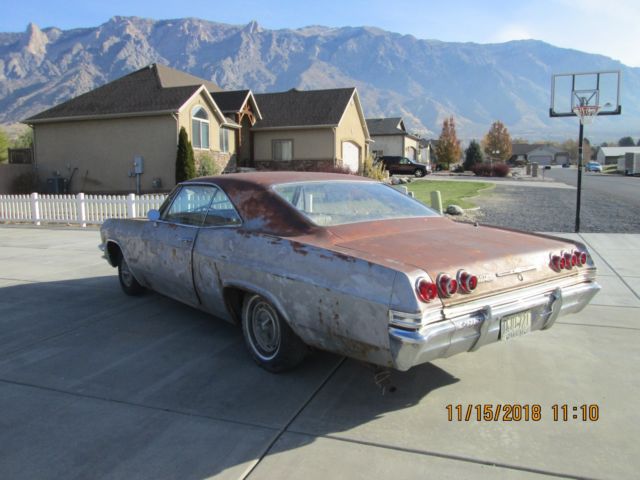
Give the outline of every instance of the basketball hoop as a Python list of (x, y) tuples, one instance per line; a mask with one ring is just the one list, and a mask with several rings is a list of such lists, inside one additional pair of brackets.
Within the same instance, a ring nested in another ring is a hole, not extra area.
[(587, 125), (592, 123), (595, 116), (597, 115), (601, 108), (599, 105), (578, 105), (573, 108), (573, 112), (579, 117), (582, 125)]

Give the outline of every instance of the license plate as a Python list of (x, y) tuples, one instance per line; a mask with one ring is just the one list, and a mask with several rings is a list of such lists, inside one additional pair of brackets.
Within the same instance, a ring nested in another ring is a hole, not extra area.
[(529, 333), (531, 330), (531, 324), (532, 316), (530, 311), (527, 311), (503, 317), (501, 320), (501, 334), (500, 336), (501, 340), (507, 340)]

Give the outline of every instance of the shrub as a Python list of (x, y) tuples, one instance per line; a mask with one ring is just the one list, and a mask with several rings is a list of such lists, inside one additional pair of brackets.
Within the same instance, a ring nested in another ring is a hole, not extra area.
[(364, 159), (363, 163), (362, 176), (370, 178), (381, 181), (385, 178), (384, 171), (384, 166), (382, 162), (374, 163), (372, 154)]
[(492, 165), (488, 163), (481, 163), (473, 166), (471, 170), (476, 176), (495, 177), (505, 177), (509, 174), (510, 170), (509, 166), (503, 163), (496, 163)]
[(510, 170), (509, 166), (503, 163), (497, 163), (493, 165), (492, 172), (492, 176), (497, 177), (505, 177), (509, 174)]
[(214, 161), (211, 155), (205, 153), (199, 156), (198, 166), (197, 171), (197, 176), (209, 176), (216, 175), (220, 173), (220, 169), (218, 165)]
[(457, 165), (453, 168), (452, 172), (455, 173), (464, 173), (465, 170), (463, 166), (461, 165)]
[(473, 165), (471, 169), (472, 172), (477, 176), (482, 176), (486, 177), (491, 176), (492, 172), (491, 164), (487, 163), (478, 163), (474, 165)]

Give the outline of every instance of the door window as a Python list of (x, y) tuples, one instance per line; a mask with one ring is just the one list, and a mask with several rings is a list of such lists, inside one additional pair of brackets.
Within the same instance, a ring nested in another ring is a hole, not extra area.
[(206, 217), (204, 222), (204, 226), (232, 226), (242, 224), (241, 219), (227, 195), (221, 189), (216, 189), (213, 199), (208, 209)]
[(213, 197), (216, 192), (214, 187), (199, 185), (185, 185), (180, 190), (175, 197), (169, 209), (163, 213), (162, 220), (172, 223), (177, 223), (185, 225), (201, 226), (209, 209)]

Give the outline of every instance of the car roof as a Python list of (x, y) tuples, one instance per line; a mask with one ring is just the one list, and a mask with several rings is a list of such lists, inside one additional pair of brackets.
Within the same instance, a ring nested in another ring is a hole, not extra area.
[(322, 232), (324, 228), (315, 225), (279, 195), (272, 190), (271, 186), (279, 184), (312, 181), (355, 181), (374, 182), (374, 180), (355, 175), (315, 172), (303, 172), (282, 171), (278, 172), (254, 172), (195, 178), (182, 183), (182, 185), (207, 183), (219, 186), (228, 196), (238, 211), (243, 220), (244, 229), (282, 236), (292, 236), (303, 235)]

